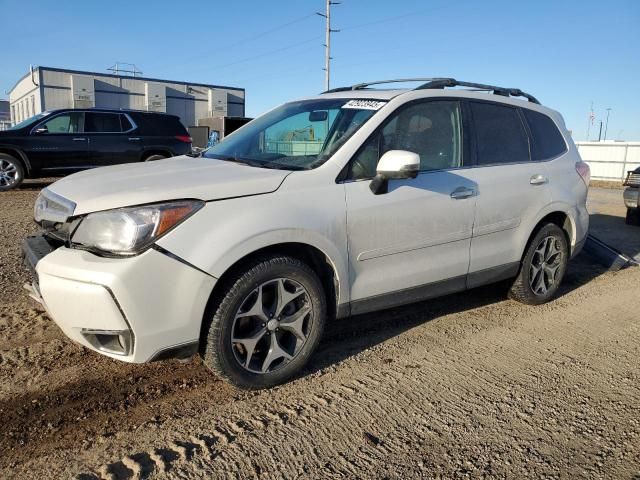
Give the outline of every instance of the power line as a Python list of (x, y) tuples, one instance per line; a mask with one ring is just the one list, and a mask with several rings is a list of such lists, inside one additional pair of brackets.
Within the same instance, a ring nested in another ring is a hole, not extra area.
[(236, 47), (256, 40), (278, 31), (282, 30), (290, 26), (301, 22), (316, 15), (311, 13), (306, 15), (305, 15), (276, 26), (267, 30), (260, 32), (254, 35), (243, 38), (236, 42), (225, 46), (219, 47), (214, 51), (210, 51), (206, 53), (195, 56), (178, 63), (174, 63), (173, 66), (181, 66), (210, 56), (221, 50), (227, 51)]

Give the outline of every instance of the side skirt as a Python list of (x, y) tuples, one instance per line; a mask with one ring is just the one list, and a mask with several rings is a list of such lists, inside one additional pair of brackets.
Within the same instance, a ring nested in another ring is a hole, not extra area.
[(375, 296), (353, 301), (349, 304), (350, 308), (342, 304), (338, 310), (338, 318), (366, 313), (396, 307), (455, 293), (515, 277), (519, 271), (520, 262), (514, 262), (509, 264), (498, 266), (445, 280)]

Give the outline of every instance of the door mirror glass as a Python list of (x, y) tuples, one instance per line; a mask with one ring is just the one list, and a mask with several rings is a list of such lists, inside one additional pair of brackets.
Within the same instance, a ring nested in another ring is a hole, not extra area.
[(47, 134), (48, 133), (48, 129), (46, 125), (45, 126), (37, 127), (39, 128), (35, 129), (33, 133), (39, 135)]

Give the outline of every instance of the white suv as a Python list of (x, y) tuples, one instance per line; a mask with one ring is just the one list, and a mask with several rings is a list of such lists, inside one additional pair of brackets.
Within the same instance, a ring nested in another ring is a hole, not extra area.
[(23, 248), (27, 262), (36, 271), (31, 293), (70, 338), (105, 355), (132, 363), (200, 353), (207, 367), (245, 389), (267, 387), (288, 380), (305, 365), (321, 338), (326, 321), (409, 303), (512, 278), (511, 298), (530, 304), (546, 303), (557, 291), (570, 258), (580, 250), (588, 232), (588, 214), (585, 208), (590, 169), (581, 160), (560, 115), (519, 90), (443, 79), (418, 79), (426, 82), (412, 90), (375, 90), (365, 83), (282, 105), (238, 130), (198, 158), (182, 157), (147, 163), (108, 167), (72, 175), (43, 190), (35, 206), (35, 218), (45, 233), (26, 239)]

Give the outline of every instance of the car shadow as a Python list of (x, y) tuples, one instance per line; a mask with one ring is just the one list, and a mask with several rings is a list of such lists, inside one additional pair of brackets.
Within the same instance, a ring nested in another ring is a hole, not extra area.
[(624, 217), (599, 213), (590, 214), (590, 233), (600, 240), (636, 260), (640, 260), (640, 226), (626, 225)]
[[(403, 333), (408, 330), (443, 316), (463, 312), (506, 300), (510, 282), (500, 282), (459, 293), (391, 309), (331, 321), (326, 325), (324, 336), (312, 361), (301, 375), (305, 376), (320, 371)], [(590, 282), (607, 271), (605, 268), (595, 263), (585, 254), (581, 253), (571, 261), (558, 295), (560, 297)]]
[(57, 180), (59, 178), (44, 178), (40, 179), (26, 179), (18, 189), (19, 190), (28, 190), (32, 191), (37, 190), (41, 190)]

